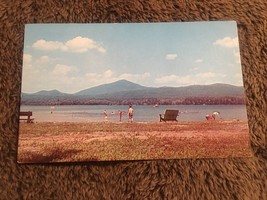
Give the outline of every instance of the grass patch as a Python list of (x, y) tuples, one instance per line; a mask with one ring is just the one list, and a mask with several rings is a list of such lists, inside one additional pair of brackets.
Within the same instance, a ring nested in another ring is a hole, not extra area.
[(249, 156), (250, 154), (247, 122), (213, 122), (206, 122), (151, 123), (101, 123), (97, 122), (93, 123), (50, 123), (20, 124), (18, 159), (20, 162), (25, 162), (29, 163), (36, 162), (61, 162), (84, 161), (109, 160), (139, 160), (162, 159), (192, 158)]

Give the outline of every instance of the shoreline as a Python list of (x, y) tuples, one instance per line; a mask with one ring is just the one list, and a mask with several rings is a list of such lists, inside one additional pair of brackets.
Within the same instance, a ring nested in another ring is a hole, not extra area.
[[(139, 124), (145, 124), (160, 123), (164, 124), (181, 123), (228, 123), (235, 122), (248, 123), (248, 120), (238, 119), (225, 119), (207, 120), (206, 119), (200, 120), (196, 120), (190, 121), (184, 120), (170, 121), (165, 122), (155, 121), (137, 121), (129, 122), (125, 120), (123, 121), (116, 121), (108, 120), (106, 121), (105, 119), (101, 121), (102, 120), (90, 121), (51, 121), (38, 121), (34, 119), (33, 123), (39, 123), (37, 124), (44, 123), (56, 123), (60, 124), (61, 123), (82, 123), (107, 123), (122, 124), (126, 123)], [(21, 121), (19, 124), (25, 124), (26, 122)]]

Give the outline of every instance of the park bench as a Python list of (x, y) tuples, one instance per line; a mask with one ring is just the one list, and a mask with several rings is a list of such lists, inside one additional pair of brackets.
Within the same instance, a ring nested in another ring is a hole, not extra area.
[(179, 110), (168, 110), (168, 108), (165, 112), (165, 114), (160, 114), (160, 122), (163, 121), (165, 122), (170, 121), (177, 121), (177, 117), (179, 112)]
[[(19, 115), (20, 119), (20, 121), (26, 121), (28, 123), (33, 123), (34, 118), (32, 118), (32, 111), (21, 111)], [(26, 117), (28, 118), (25, 118)]]

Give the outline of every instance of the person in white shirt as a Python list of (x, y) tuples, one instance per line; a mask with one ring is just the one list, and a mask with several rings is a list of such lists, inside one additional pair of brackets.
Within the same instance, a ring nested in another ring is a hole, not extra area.
[(130, 105), (128, 110), (129, 122), (133, 122), (133, 115), (134, 111), (131, 105)]

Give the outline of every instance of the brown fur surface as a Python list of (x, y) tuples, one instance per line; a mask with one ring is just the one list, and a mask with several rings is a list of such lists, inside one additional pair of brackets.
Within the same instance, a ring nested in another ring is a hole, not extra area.
[[(150, 0), (146, 1), (138, 0), (105, 0), (87, 1), (45, 0), (41, 1), (27, 0), (23, 1), (9, 0), (0, 0), (0, 119), (0, 199), (178, 199), (267, 199), (267, 146), (266, 141), (267, 113), (267, 100), (267, 4), (266, 0), (218, 0), (204, 1), (182, 0)], [(119, 162), (108, 162), (75, 164), (37, 165), (20, 165), (16, 163), (17, 155), (18, 117), (23, 48), (24, 23), (87, 23), (110, 22), (142, 22), (187, 21), (202, 21), (204, 20), (236, 20), (238, 25), (244, 82), (247, 99), (251, 146), (255, 156), (251, 158), (213, 159), (198, 159)]]

